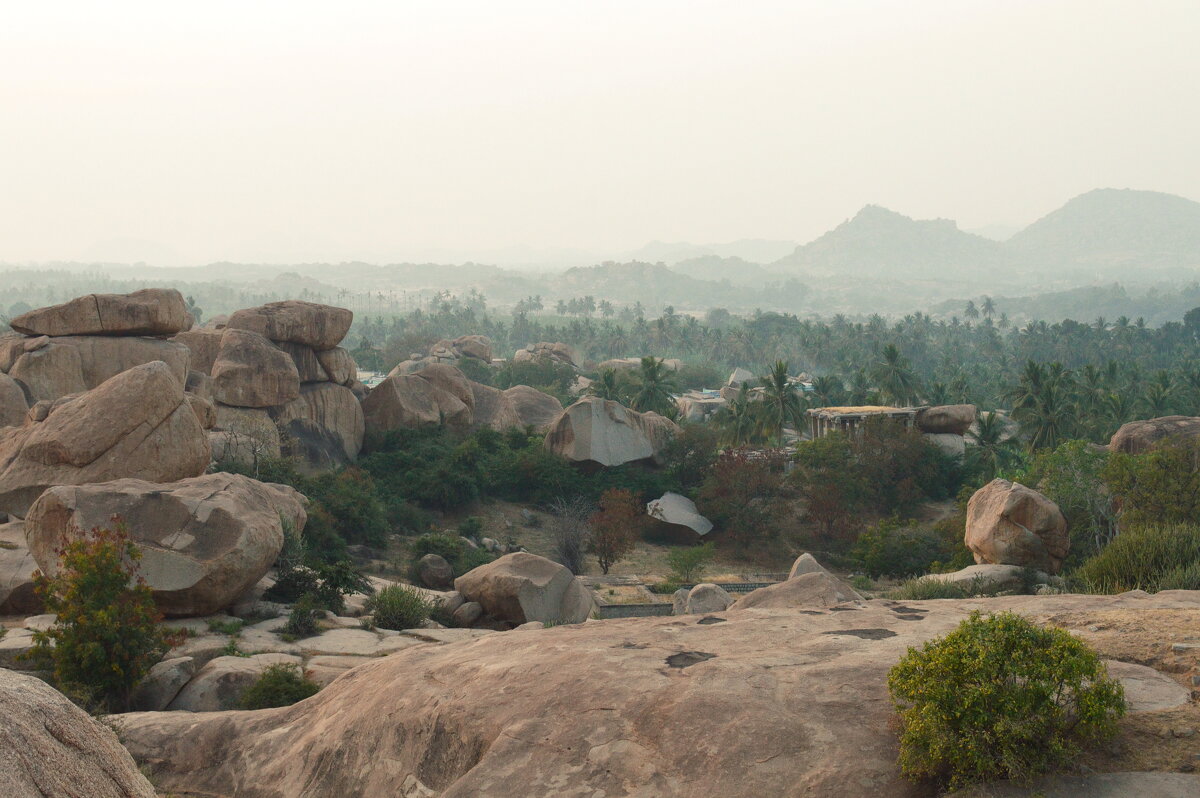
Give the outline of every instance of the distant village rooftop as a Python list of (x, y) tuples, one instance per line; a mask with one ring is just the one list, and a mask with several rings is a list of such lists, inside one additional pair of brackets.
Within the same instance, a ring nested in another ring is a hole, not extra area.
[(807, 410), (811, 437), (815, 439), (834, 431), (846, 432), (855, 430), (862, 420), (872, 417), (878, 417), (902, 420), (905, 427), (915, 426), (917, 414), (927, 406), (907, 407), (879, 406), (859, 406), (826, 407)]

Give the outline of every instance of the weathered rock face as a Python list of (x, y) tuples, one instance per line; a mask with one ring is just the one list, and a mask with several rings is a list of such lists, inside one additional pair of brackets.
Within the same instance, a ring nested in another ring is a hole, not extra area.
[(587, 620), (594, 607), (589, 591), (568, 569), (547, 559), (525, 552), (516, 552), (479, 567), (455, 579), (453, 588), (467, 600), (479, 603), (489, 616), (516, 625), (531, 621), (577, 623)]
[(186, 346), (190, 352), (189, 369), (210, 375), (218, 354), (224, 330), (206, 327), (202, 327), (179, 333), (170, 339), (173, 342)]
[(56, 573), (58, 562), (55, 550), (62, 542), (95, 527), (108, 525), (113, 516), (121, 516), (143, 553), (139, 569), (154, 593), (156, 603), (167, 616), (194, 616), (212, 614), (228, 607), (268, 571), (283, 545), (282, 517), (300, 531), (306, 520), (303, 497), (290, 487), (266, 484), (240, 475), (218, 473), (161, 485), (131, 478), (90, 485), (51, 487), (29, 508), (25, 533), (32, 554), (45, 573)]
[(209, 433), (212, 449), (212, 458), (215, 463), (236, 462), (251, 466), (262, 457), (277, 458), (282, 455), (282, 443), (278, 428), (266, 410), (250, 408), (238, 408), (216, 405), (217, 429)]
[(471, 422), (471, 409), (456, 396), (416, 374), (391, 376), (374, 388), (362, 402), (367, 431), (374, 433), (380, 433), (399, 428), (412, 428), (443, 423), (458, 427), (468, 427)]
[(335, 438), (340, 448), (339, 462), (351, 462), (356, 459), (362, 447), (365, 430), (365, 419), (361, 403), (347, 387), (329, 382), (319, 382), (302, 385), (298, 397), (285, 405), (271, 409), (270, 414), (278, 425), (285, 427), (295, 419), (306, 420), (328, 432)]
[(345, 349), (341, 347), (335, 347), (331, 349), (317, 351), (316, 356), (323, 369), (328, 380), (339, 385), (348, 385), (357, 378), (357, 366), (351, 354)]
[(268, 667), (278, 664), (290, 664), (301, 665), (301, 657), (279, 653), (263, 653), (247, 657), (225, 656), (218, 657), (206, 663), (172, 700), (166, 709), (173, 711), (198, 712), (211, 712), (234, 709), (238, 706), (242, 693), (260, 677)]
[(453, 586), (453, 572), (449, 563), (439, 555), (431, 553), (423, 556), (417, 563), (418, 574), (421, 582), (424, 586), (435, 590), (450, 590)]
[(435, 387), (447, 393), (467, 408), (468, 412), (464, 423), (470, 424), (469, 416), (474, 406), (474, 396), (470, 382), (458, 368), (444, 364), (428, 364), (413, 374), (425, 380)]
[(976, 409), (974, 405), (966, 404), (934, 406), (919, 411), (916, 418), (916, 423), (919, 430), (926, 433), (964, 435), (975, 421), (976, 415)]
[(49, 486), (95, 483), (126, 477), (168, 482), (203, 474), (210, 461), (211, 451), (206, 434), (183, 395), (183, 388), (165, 363), (155, 361), (121, 373), (89, 392), (55, 403), (41, 422), (30, 420), (21, 428), (9, 429), (0, 438), (0, 511), (22, 516), (37, 497)]
[(522, 426), (531, 426), (541, 433), (547, 430), (563, 412), (562, 404), (557, 398), (526, 385), (517, 385), (504, 390), (505, 395), (513, 405)]
[(93, 294), (73, 299), (63, 304), (37, 309), (14, 318), (10, 323), (13, 330), (30, 335), (66, 336), (75, 335), (172, 335), (188, 328), (188, 316), (182, 295), (175, 289), (144, 289), (128, 294)]
[(640, 413), (628, 409), (616, 402), (595, 397), (585, 397), (564, 410), (548, 430), (545, 440), (546, 449), (576, 462), (593, 462), (605, 466), (613, 466), (656, 457), (678, 430), (678, 425), (655, 413)]
[(827, 571), (811, 554), (806, 552), (798, 557), (794, 562), (789, 572), (788, 578), (792, 579), (807, 573), (822, 573)]
[(51, 344), (22, 354), (8, 371), (9, 376), (23, 385), (33, 401), (52, 400), (87, 390), (83, 377), (82, 361), (78, 349), (70, 346)]
[(718, 585), (711, 583), (696, 584), (689, 592), (684, 605), (686, 614), (699, 614), (723, 612), (736, 602), (731, 595)]
[(1161, 441), (1189, 441), (1200, 437), (1200, 417), (1176, 416), (1168, 416), (1153, 419), (1128, 422), (1120, 427), (1110, 440), (1109, 447), (1110, 451), (1137, 454), (1145, 452)]
[(333, 795), (349, 798), (430, 792), (443, 798), (555, 798), (596, 795), (851, 798), (926, 798), (931, 788), (902, 778), (896, 766), (897, 743), (886, 673), (908, 650), (951, 630), (973, 611), (1011, 610), (1040, 619), (1059, 615), (1132, 618), (1147, 611), (1183, 619), (1200, 609), (1200, 592), (1173, 591), (1152, 596), (1022, 596), (960, 601), (877, 602), (843, 611), (729, 610), (717, 624), (695, 617), (629, 619), (551, 628), (534, 633), (494, 634), (465, 644), (407, 649), (350, 670), (312, 698), (288, 708), (207, 715), (148, 713), (119, 716), (122, 737), (138, 761), (150, 768), (161, 790), (257, 798)]
[(155, 798), (156, 793), (112, 730), (74, 705), (64, 696), (39, 679), (0, 669), (0, 737), (0, 793), (11, 798), (59, 798), (65, 796), (86, 796), (90, 798)]
[(577, 368), (577, 362), (573, 351), (570, 346), (564, 343), (539, 342), (524, 348), (516, 350), (512, 359), (515, 362), (555, 362)]
[(34, 590), (34, 573), (37, 569), (37, 565), (26, 544), (23, 522), (17, 521), (0, 525), (0, 615), (35, 614), (41, 611), (43, 605)]
[(195, 659), (191, 657), (173, 657), (156, 663), (136, 687), (130, 697), (130, 708), (135, 711), (163, 711), (196, 673), (197, 667)]
[(239, 329), (227, 329), (223, 334), (221, 345), (212, 370), (214, 397), (222, 404), (239, 407), (262, 408), (286, 404), (299, 396), (300, 382), (299, 375), (292, 358), (261, 335)]
[(672, 492), (667, 492), (661, 497), (652, 501), (647, 504), (647, 512), (649, 516), (672, 526), (685, 527), (693, 532), (698, 536), (704, 536), (713, 529), (713, 523), (699, 513), (694, 503), (686, 497)]
[(28, 408), (27, 400), (19, 384), (6, 374), (0, 373), (0, 428), (8, 426), (20, 426), (24, 421)]
[[(1042, 584), (1061, 586), (1063, 581), (1038, 570), (1029, 575), (1025, 568), (1013, 565), (979, 564), (948, 573), (927, 574), (919, 578), (923, 581), (939, 582), (957, 586), (969, 592), (980, 590), (996, 591), (1015, 590), (1023, 592), (1027, 589)], [(1032, 585), (1026, 585), (1027, 576), (1032, 578)]]
[(829, 573), (823, 570), (799, 575), (782, 582), (752, 591), (739, 598), (731, 609), (767, 608), (772, 609), (799, 608), (818, 608), (829, 607), (848, 602), (862, 602), (862, 597), (849, 586)]
[(247, 330), (258, 334), (272, 341), (301, 344), (317, 350), (331, 349), (339, 344), (348, 332), (353, 319), (353, 313), (347, 309), (296, 300), (269, 303), (255, 308), (239, 310), (232, 314), (226, 323), (226, 329)]
[(491, 363), (493, 355), (491, 340), (481, 335), (466, 335), (452, 340), (444, 339), (437, 342), (430, 347), (430, 357), (448, 360), (456, 360), (468, 357), (480, 360), (486, 363)]
[(190, 360), (190, 351), (185, 345), (155, 338), (129, 336), (125, 337), (107, 336), (70, 336), (53, 339), (47, 349), (56, 346), (71, 346), (79, 353), (82, 381), (87, 390), (95, 387), (119, 373), (134, 367), (157, 360), (166, 363), (175, 377), (181, 384), (185, 383)]
[(474, 407), (472, 417), (472, 429), (487, 427), (499, 431), (524, 426), (512, 401), (504, 391), (472, 381), (471, 386), (473, 395)]
[(968, 502), (965, 541), (978, 563), (1015, 565), (1034, 568), (1052, 574), (1057, 574), (1068, 552), (1070, 543), (1066, 520), (1056, 504), (1038, 492), (1018, 483), (995, 479), (976, 492)]

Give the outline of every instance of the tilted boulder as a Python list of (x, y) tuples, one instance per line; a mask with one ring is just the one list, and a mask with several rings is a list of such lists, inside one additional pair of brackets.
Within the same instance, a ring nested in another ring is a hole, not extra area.
[(461, 428), (469, 427), (472, 418), (471, 409), (455, 395), (416, 374), (391, 376), (373, 388), (362, 402), (367, 430), (372, 433), (380, 433), (399, 428), (412, 428), (443, 423)]
[(507, 389), (503, 392), (512, 404), (520, 420), (521, 426), (531, 426), (540, 432), (546, 431), (563, 412), (563, 406), (559, 399), (529, 386), (517, 385)]
[[(425, 380), (437, 388), (449, 394), (463, 404), (471, 412), (474, 407), (474, 396), (471, 385), (471, 381), (456, 367), (444, 364), (427, 364), (413, 375)], [(464, 421), (469, 424), (469, 417)]]
[(485, 427), (500, 431), (524, 426), (516, 408), (506, 392), (480, 383), (471, 382), (474, 404), (472, 418), (472, 428), (476, 429)]
[(679, 429), (677, 425), (659, 414), (651, 412), (641, 413), (626, 408), (614, 401), (586, 396), (565, 409), (550, 427), (545, 438), (545, 448), (574, 462), (591, 462), (610, 467), (632, 462), (656, 458)]
[(165, 364), (158, 360), (120, 373), (91, 391), (59, 401), (45, 409), (44, 421), (33, 421), (34, 408), (23, 427), (7, 429), (0, 437), (0, 511), (22, 516), (37, 497), (49, 486), (95, 483), (126, 477), (166, 483), (202, 474), (210, 462), (211, 452), (206, 433), (184, 397), (183, 388)]
[(559, 342), (539, 342), (516, 351), (512, 359), (515, 362), (559, 363), (576, 368), (577, 364), (575, 353), (569, 345)]
[(260, 334), (240, 329), (227, 329), (223, 335), (220, 349), (212, 371), (214, 397), (222, 404), (239, 407), (262, 408), (286, 404), (299, 396), (300, 380), (295, 364), (289, 356)]
[(793, 579), (808, 573), (827, 573), (826, 569), (820, 564), (812, 554), (806, 552), (798, 557), (794, 562), (789, 572), (788, 579)]
[(226, 322), (226, 329), (250, 330), (272, 341), (302, 344), (317, 350), (331, 349), (341, 343), (350, 328), (354, 314), (348, 309), (296, 300), (287, 300), (236, 311)]
[(298, 397), (289, 403), (270, 409), (270, 415), (279, 426), (286, 429), (293, 420), (305, 420), (327, 431), (340, 447), (339, 462), (351, 462), (356, 460), (363, 444), (365, 429), (365, 418), (362, 406), (349, 388), (329, 382), (302, 384)]
[(24, 392), (18, 383), (6, 374), (0, 373), (0, 428), (8, 426), (18, 426), (23, 423), (28, 410), (28, 404)]
[(352, 355), (345, 349), (339, 346), (330, 349), (317, 351), (316, 356), (326, 374), (328, 380), (339, 385), (348, 385), (357, 378), (357, 366)]
[(82, 392), (88, 389), (83, 377), (83, 368), (80, 352), (73, 346), (50, 344), (21, 355), (9, 370), (8, 375), (24, 387), (33, 401), (52, 400), (65, 396)]
[(1070, 542), (1066, 520), (1057, 505), (1045, 496), (1021, 484), (1001, 479), (995, 479), (974, 493), (968, 503), (965, 542), (978, 564), (997, 564), (1030, 567), (1052, 574), (1058, 573), (1069, 550)]
[(14, 521), (0, 525), (0, 615), (35, 614), (42, 611), (42, 603), (34, 589), (34, 574), (37, 569), (37, 564), (27, 547), (23, 521)]
[(917, 412), (916, 423), (919, 430), (926, 433), (964, 435), (975, 421), (976, 415), (976, 409), (974, 405), (968, 404), (957, 404), (928, 407)]
[(487, 614), (496, 619), (517, 625), (530, 621), (577, 623), (587, 620), (594, 608), (590, 592), (566, 567), (542, 557), (525, 552), (516, 552), (474, 569), (454, 580), (454, 589), (467, 600), (479, 603)]
[(86, 796), (90, 798), (154, 798), (157, 794), (111, 729), (76, 706), (62, 694), (40, 679), (0, 669), (0, 749), (0, 793), (11, 798), (54, 798), (60, 796)]
[(724, 611), (734, 604), (735, 600), (728, 592), (718, 585), (711, 583), (702, 583), (694, 586), (689, 592), (684, 604), (684, 614), (703, 614)]
[(173, 342), (186, 346), (190, 352), (189, 369), (210, 375), (219, 352), (223, 335), (223, 329), (203, 327), (179, 333), (170, 339)]
[(262, 483), (241, 475), (218, 473), (162, 484), (127, 478), (98, 484), (49, 488), (31, 507), (25, 520), (28, 547), (44, 573), (55, 574), (59, 565), (56, 550), (66, 541), (97, 527), (109, 526), (114, 515), (120, 517), (143, 553), (139, 567), (161, 611), (170, 616), (210, 615), (226, 608), (267, 573), (283, 546), (285, 520), (298, 532), (306, 521), (303, 497), (291, 487)]
[(1200, 417), (1178, 416), (1167, 416), (1153, 419), (1132, 421), (1122, 425), (1112, 437), (1108, 446), (1110, 451), (1137, 454), (1143, 453), (1162, 441), (1175, 442), (1190, 441), (1200, 437)]
[(10, 325), (13, 330), (30, 335), (64, 336), (77, 335), (173, 335), (187, 328), (189, 318), (183, 296), (176, 289), (144, 289), (127, 294), (93, 294), (73, 299), (63, 304), (32, 310), (11, 320)]
[(778, 583), (752, 591), (741, 597), (732, 605), (731, 609), (768, 608), (772, 609), (829, 607), (848, 602), (860, 602), (863, 598), (848, 585), (828, 572), (823, 571), (805, 573)]
[(430, 356), (435, 358), (458, 359), (468, 357), (480, 360), (486, 363), (491, 363), (493, 355), (491, 340), (481, 335), (466, 335), (455, 339), (442, 339), (431, 346), (429, 352)]
[(310, 347), (300, 344), (285, 342), (276, 342), (275, 346), (289, 355), (296, 367), (298, 374), (301, 383), (311, 383), (328, 381), (328, 375), (318, 359), (315, 351)]
[(647, 505), (647, 513), (650, 517), (672, 526), (685, 527), (699, 536), (704, 536), (713, 529), (713, 523), (699, 513), (694, 503), (686, 497), (672, 492), (667, 492), (661, 498), (650, 501)]

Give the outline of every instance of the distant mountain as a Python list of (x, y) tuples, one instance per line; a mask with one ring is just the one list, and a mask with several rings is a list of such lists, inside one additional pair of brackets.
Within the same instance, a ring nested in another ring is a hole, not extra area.
[(796, 246), (796, 242), (760, 239), (742, 239), (737, 241), (720, 244), (694, 244), (686, 242), (674, 242), (652, 241), (638, 249), (626, 254), (625, 259), (632, 261), (640, 261), (654, 263), (661, 262), (670, 266), (679, 262), (708, 256), (740, 258), (751, 263), (759, 264), (772, 262), (792, 251)]
[(733, 285), (762, 286), (772, 280), (780, 279), (779, 275), (769, 271), (757, 263), (750, 262), (738, 257), (722, 257), (715, 255), (707, 255), (677, 262), (670, 267), (672, 271), (698, 279), (720, 282), (727, 281)]
[(964, 232), (950, 219), (916, 220), (879, 206), (868, 205), (851, 219), (772, 264), (771, 268), (778, 271), (836, 278), (967, 278), (983, 274), (1003, 264), (1005, 260), (1002, 245), (998, 242)]
[(1107, 276), (1114, 276), (1131, 267), (1161, 269), (1200, 267), (1200, 203), (1178, 196), (1157, 192), (1126, 189), (1097, 189), (1078, 196), (1013, 236), (1005, 245), (1023, 264), (1053, 267), (1079, 267)]
[(989, 239), (997, 241), (1006, 241), (1021, 229), (1019, 225), (993, 224), (983, 226), (978, 228), (966, 229), (965, 232), (980, 236)]

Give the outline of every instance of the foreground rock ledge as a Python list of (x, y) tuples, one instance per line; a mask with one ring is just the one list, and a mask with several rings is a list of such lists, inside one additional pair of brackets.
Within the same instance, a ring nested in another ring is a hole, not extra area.
[(347, 798), (388, 795), (590, 798), (594, 796), (812, 796), (917, 798), (930, 792), (901, 778), (895, 768), (896, 746), (885, 674), (907, 648), (949, 631), (974, 609), (1016, 611), (1041, 617), (1078, 611), (1161, 610), (1200, 611), (1200, 592), (1170, 591), (1151, 596), (1052, 596), (896, 603), (876, 601), (859, 610), (734, 610), (716, 615), (587, 623), (519, 634), (498, 634), (433, 650), (406, 650), (349, 670), (313, 698), (287, 708), (254, 712), (141, 713), (118, 716), (123, 739), (137, 760), (150, 767), (161, 790), (200, 795), (275, 798), (302, 795), (335, 795)]

